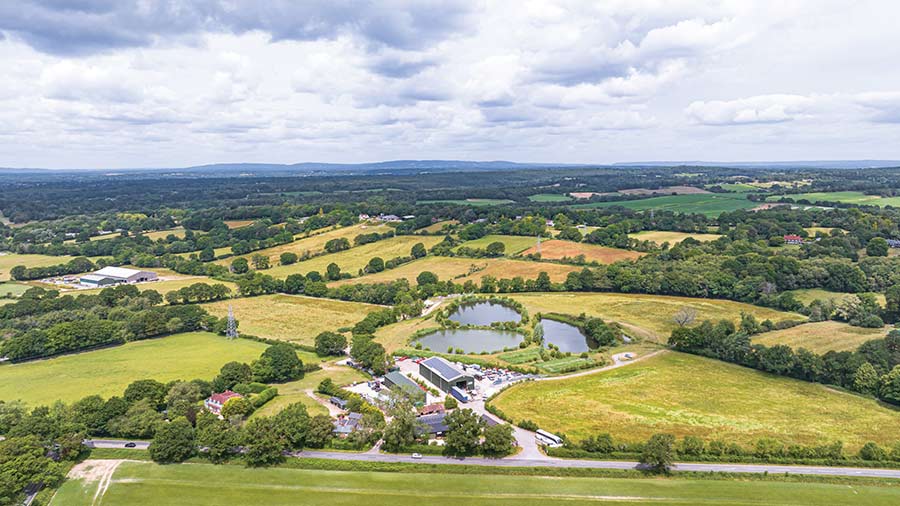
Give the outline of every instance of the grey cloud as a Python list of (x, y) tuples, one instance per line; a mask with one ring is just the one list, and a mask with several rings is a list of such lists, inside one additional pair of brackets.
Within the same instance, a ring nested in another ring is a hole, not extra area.
[(436, 63), (431, 61), (405, 61), (394, 58), (382, 58), (372, 63), (368, 68), (373, 72), (386, 77), (397, 78), (405, 78), (413, 76), (423, 71), (436, 65)]

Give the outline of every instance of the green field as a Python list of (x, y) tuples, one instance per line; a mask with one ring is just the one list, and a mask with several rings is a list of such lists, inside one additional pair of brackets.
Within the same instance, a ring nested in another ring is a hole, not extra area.
[(824, 321), (799, 325), (788, 329), (771, 331), (754, 336), (753, 342), (770, 346), (780, 344), (788, 345), (796, 350), (802, 347), (819, 354), (823, 354), (828, 351), (853, 351), (866, 341), (886, 337), (888, 328), (869, 328), (855, 327), (845, 323), (832, 321)]
[(359, 269), (364, 268), (372, 257), (379, 257), (386, 261), (396, 257), (410, 256), (411, 247), (417, 243), (423, 243), (427, 249), (444, 240), (439, 236), (397, 236), (390, 238), (356, 247), (336, 253), (323, 255), (290, 265), (273, 267), (263, 272), (277, 278), (284, 278), (291, 273), (299, 273), (306, 274), (314, 270), (324, 275), (329, 264), (333, 262), (340, 266), (342, 271), (357, 277)]
[(16, 254), (0, 254), (0, 282), (10, 280), (10, 276), (9, 271), (14, 267), (21, 265), (28, 267), (42, 267), (66, 263), (74, 257), (68, 256), (55, 256), (31, 254)]
[(299, 402), (304, 404), (311, 416), (322, 414), (328, 414), (328, 409), (308, 395), (326, 378), (331, 378), (335, 385), (342, 386), (357, 382), (370, 380), (367, 376), (355, 369), (345, 366), (340, 366), (325, 362), (320, 370), (305, 374), (303, 378), (297, 381), (277, 385), (279, 395), (254, 413), (253, 417), (268, 416), (276, 414), (291, 404)]
[(467, 241), (463, 243), (455, 249), (460, 247), (477, 248), (483, 249), (493, 242), (500, 242), (504, 244), (505, 248), (505, 254), (511, 256), (519, 253), (536, 245), (537, 239), (536, 237), (505, 235), (487, 235), (478, 239)]
[(121, 395), (127, 385), (137, 379), (150, 378), (165, 382), (177, 379), (212, 379), (226, 362), (235, 360), (249, 362), (257, 358), (265, 348), (265, 344), (242, 339), (230, 340), (208, 333), (197, 332), (180, 334), (151, 340), (138, 341), (115, 347), (15, 365), (7, 364), (0, 366), (0, 400), (22, 400), (31, 405), (50, 404), (57, 400), (71, 402), (88, 395), (97, 394), (106, 397)]
[[(816, 300), (838, 302), (844, 298), (855, 294), (843, 292), (833, 292), (822, 289), (815, 288), (813, 289), (800, 289), (789, 291), (802, 303), (807, 305)], [(884, 294), (878, 293), (873, 293), (878, 303), (884, 306), (886, 301)]]
[(698, 233), (689, 233), (669, 231), (644, 231), (630, 234), (629, 237), (643, 241), (651, 241), (660, 244), (667, 242), (671, 244), (678, 243), (688, 238), (692, 238), (701, 242), (713, 241), (721, 237), (721, 234)]
[(812, 203), (821, 202), (833, 202), (862, 205), (889, 206), (900, 207), (900, 197), (890, 197), (884, 198), (877, 195), (867, 195), (862, 192), (856, 191), (839, 191), (837, 192), (816, 192), (780, 195), (768, 197), (767, 201), (777, 201), (783, 197), (790, 198), (797, 202), (804, 199)]
[(235, 317), (239, 323), (239, 331), (251, 335), (312, 345), (316, 335), (324, 331), (332, 331), (342, 327), (351, 326), (361, 320), (369, 313), (382, 308), (375, 305), (301, 296), (276, 294), (245, 298), (230, 299), (202, 305), (212, 314), (221, 317), (227, 316), (229, 306), (233, 307)]
[(758, 192), (762, 190), (760, 188), (746, 183), (722, 183), (715, 185), (709, 185), (712, 186), (718, 186), (727, 191), (737, 193), (741, 193)]
[(747, 200), (744, 194), (709, 194), (692, 194), (652, 197), (644, 199), (613, 202), (599, 202), (573, 205), (576, 208), (593, 208), (619, 206), (629, 209), (638, 210), (660, 209), (683, 213), (694, 213), (709, 216), (717, 216), (721, 213), (756, 207), (758, 203)]
[(528, 200), (534, 202), (544, 203), (549, 202), (567, 202), (572, 200), (572, 197), (564, 194), (537, 194), (528, 196)]
[(0, 296), (7, 296), (8, 294), (14, 297), (19, 297), (32, 286), (19, 283), (9, 282), (4, 283), (0, 282)]
[(659, 355), (612, 370), (565, 380), (531, 382), (509, 388), (492, 402), (514, 420), (530, 419), (551, 432), (561, 432), (577, 439), (606, 432), (623, 441), (642, 441), (661, 431), (679, 436), (694, 435), (709, 440), (718, 438), (747, 445), (762, 437), (773, 437), (787, 444), (818, 445), (841, 440), (849, 452), (857, 451), (867, 440), (890, 446), (900, 440), (896, 427), (900, 424), (900, 411), (884, 407), (874, 400), (836, 391), (823, 385), (771, 375), (719, 361), (675, 352), (664, 352)]
[(513, 203), (513, 200), (503, 199), (481, 199), (472, 198), (468, 199), (456, 199), (420, 200), (416, 202), (417, 205), (438, 204), (450, 204), (476, 206), (489, 206), (509, 204)]
[(676, 326), (673, 316), (683, 308), (693, 308), (697, 313), (696, 324), (705, 319), (717, 320), (728, 319), (738, 323), (742, 311), (753, 315), (760, 321), (767, 319), (774, 321), (789, 319), (804, 321), (804, 316), (737, 302), (723, 300), (636, 294), (586, 293), (534, 293), (508, 295), (524, 304), (531, 315), (537, 312), (581, 313), (581, 312), (626, 324), (626, 332), (659, 340), (665, 340)]
[[(336, 471), (280, 468), (249, 469), (241, 466), (203, 464), (159, 465), (148, 462), (86, 461), (70, 473), (73, 477), (62, 485), (50, 504), (54, 506), (128, 506), (186, 504), (205, 506), (263, 504), (268, 506), (309, 505), (335, 506), (364, 504), (372, 506), (417, 506), (425, 503), (436, 506), (496, 505), (507, 506), (626, 504), (683, 505), (782, 506), (805, 505), (832, 506), (851, 504), (874, 506), (896, 505), (900, 499), (900, 488), (893, 486), (740, 480), (708, 480), (684, 478), (617, 478), (497, 475), (489, 473), (460, 475), (436, 470), (421, 473), (407, 472)], [(109, 485), (97, 495), (101, 482)]]

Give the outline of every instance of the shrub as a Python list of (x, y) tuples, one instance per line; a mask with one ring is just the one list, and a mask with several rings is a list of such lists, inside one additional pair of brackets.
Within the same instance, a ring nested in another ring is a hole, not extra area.
[(873, 442), (868, 442), (859, 450), (859, 456), (862, 460), (871, 461), (881, 461), (887, 459), (887, 452), (882, 448)]
[(534, 432), (538, 430), (539, 426), (534, 422), (530, 420), (521, 420), (518, 425), (522, 429)]

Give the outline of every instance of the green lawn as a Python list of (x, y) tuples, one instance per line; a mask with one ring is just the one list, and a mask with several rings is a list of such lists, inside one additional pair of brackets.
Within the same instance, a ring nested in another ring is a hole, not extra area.
[(848, 452), (856, 452), (867, 440), (890, 446), (900, 440), (896, 427), (900, 424), (900, 411), (885, 407), (874, 400), (836, 391), (823, 385), (770, 375), (724, 362), (675, 352), (665, 353), (616, 369), (566, 380), (529, 382), (508, 389), (492, 402), (514, 420), (530, 419), (550, 432), (561, 432), (577, 440), (593, 435), (610, 433), (614, 438), (625, 441), (644, 441), (654, 433), (665, 432), (679, 436), (694, 435), (709, 440), (718, 438), (747, 445), (762, 437), (776, 438), (787, 444), (816, 445), (841, 440)]
[(198, 332), (179, 334), (162, 338), (134, 342), (115, 347), (20, 364), (8, 364), (0, 366), (0, 400), (20, 399), (31, 405), (49, 404), (57, 400), (71, 402), (88, 395), (97, 394), (106, 397), (121, 395), (127, 385), (137, 379), (150, 378), (165, 382), (177, 379), (212, 379), (226, 362), (235, 360), (249, 362), (257, 358), (268, 345), (243, 339), (231, 340), (208, 333)]
[(840, 191), (836, 192), (816, 192), (780, 195), (768, 197), (768, 201), (776, 201), (784, 197), (790, 198), (797, 202), (800, 200), (806, 200), (812, 203), (823, 202), (833, 202), (862, 205), (889, 206), (900, 207), (900, 197), (893, 197), (883, 198), (877, 195), (867, 195), (862, 192), (856, 191)]
[[(64, 483), (52, 501), (51, 506), (128, 506), (186, 504), (205, 506), (261, 504), (269, 506), (308, 505), (336, 506), (365, 504), (371, 506), (418, 506), (424, 503), (435, 506), (493, 505), (508, 506), (627, 504), (682, 505), (783, 506), (803, 504), (826, 506), (850, 504), (873, 506), (896, 505), (900, 499), (900, 487), (884, 486), (793, 482), (646, 478), (622, 478), (531, 476), (476, 474), (459, 475), (434, 471), (426, 473), (400, 472), (330, 471), (303, 469), (273, 468), (251, 469), (236, 465), (188, 464), (163, 466), (147, 462), (123, 462), (113, 471), (108, 490), (94, 503), (94, 496), (103, 473), (95, 473), (92, 478), (71, 479)], [(93, 466), (95, 461), (87, 461), (83, 466)]]
[(573, 200), (570, 196), (563, 194), (536, 194), (534, 195), (528, 196), (528, 199), (533, 202), (565, 202)]
[(504, 244), (505, 248), (505, 254), (511, 256), (526, 250), (536, 245), (537, 237), (504, 235), (487, 235), (478, 239), (467, 241), (463, 243), (455, 249), (463, 246), (471, 248), (478, 248), (483, 249), (493, 242), (500, 242)]
[(634, 210), (662, 209), (682, 213), (694, 213), (717, 217), (720, 213), (756, 207), (758, 203), (747, 200), (744, 194), (711, 194), (692, 194), (652, 197), (644, 199), (613, 202), (599, 202), (573, 205), (577, 208), (593, 208), (619, 206)]

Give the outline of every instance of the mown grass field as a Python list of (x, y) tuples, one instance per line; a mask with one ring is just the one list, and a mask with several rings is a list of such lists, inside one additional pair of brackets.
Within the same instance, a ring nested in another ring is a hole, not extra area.
[[(824, 301), (832, 301), (836, 303), (844, 298), (855, 294), (840, 292), (833, 292), (822, 289), (815, 288), (813, 289), (800, 289), (789, 291), (802, 303), (807, 305), (817, 299)], [(874, 293), (873, 294), (880, 305), (884, 306), (886, 301), (883, 293)]]
[(659, 431), (679, 436), (692, 435), (708, 440), (721, 439), (749, 445), (762, 437), (776, 438), (787, 444), (817, 445), (840, 440), (849, 452), (855, 452), (868, 440), (891, 446), (900, 439), (896, 428), (900, 422), (900, 411), (882, 406), (874, 400), (834, 390), (822, 385), (767, 374), (720, 361), (674, 352), (664, 353), (617, 369), (565, 380), (527, 383), (508, 389), (494, 400), (493, 404), (515, 420), (530, 419), (550, 432), (561, 432), (577, 440), (605, 432), (622, 441), (643, 441)]
[(127, 385), (137, 379), (150, 378), (165, 382), (177, 379), (191, 380), (197, 378), (210, 380), (217, 374), (222, 365), (233, 360), (249, 362), (259, 357), (267, 345), (243, 339), (230, 340), (210, 333), (197, 332), (180, 334), (161, 338), (134, 342), (120, 346), (20, 364), (7, 364), (0, 366), (0, 400), (22, 400), (33, 406), (52, 403), (58, 400), (73, 402), (87, 395), (98, 394), (105, 397), (121, 395)]
[[(314, 230), (307, 238), (300, 235), (295, 236), (296, 241), (260, 250), (244, 255), (239, 255), (249, 261), (252, 256), (258, 254), (266, 256), (270, 259), (270, 266), (278, 266), (281, 253), (292, 252), (300, 256), (307, 252), (314, 255), (324, 252), (325, 244), (330, 240), (344, 238), (348, 239), (352, 247), (354, 238), (359, 235), (369, 233), (384, 233), (391, 229), (387, 225), (381, 224), (377, 225), (359, 224), (348, 227)], [(214, 262), (215, 263), (228, 266), (238, 257), (231, 257)]]
[(496, 242), (500, 242), (504, 244), (505, 248), (505, 254), (511, 256), (522, 252), (535, 245), (537, 241), (536, 237), (504, 235), (487, 235), (478, 239), (464, 242), (456, 248), (463, 247), (484, 249), (490, 244)]
[(552, 202), (564, 202), (571, 201), (573, 197), (563, 194), (548, 194), (544, 193), (542, 194), (538, 194), (532, 195), (527, 197), (529, 201), (541, 203)]
[(30, 285), (18, 283), (10, 282), (0, 283), (0, 296), (5, 296), (10, 295), (14, 297), (18, 297), (20, 296), (31, 287)]
[(229, 306), (233, 307), (235, 317), (239, 323), (239, 331), (247, 334), (310, 345), (314, 345), (314, 339), (319, 333), (353, 325), (364, 318), (367, 314), (382, 307), (374, 305), (336, 300), (277, 294), (245, 298), (232, 299), (202, 304), (210, 313), (219, 317), (227, 316)]
[(836, 192), (816, 192), (771, 196), (767, 200), (772, 201), (776, 201), (784, 197), (790, 198), (797, 202), (801, 200), (806, 200), (812, 203), (821, 202), (833, 202), (862, 205), (889, 206), (900, 207), (900, 197), (890, 197), (884, 198), (877, 195), (867, 195), (862, 192), (856, 191), (840, 191)]
[(183, 238), (185, 235), (185, 231), (183, 227), (176, 227), (171, 229), (151, 232), (145, 233), (143, 235), (148, 238), (152, 240), (164, 239), (171, 235), (175, 235), (176, 237)]
[(672, 317), (683, 308), (693, 308), (697, 313), (696, 324), (705, 319), (717, 320), (726, 319), (739, 323), (741, 311), (754, 315), (760, 321), (767, 319), (774, 321), (787, 319), (806, 320), (804, 316), (737, 302), (723, 300), (637, 294), (587, 293), (528, 293), (508, 295), (525, 305), (531, 315), (537, 312), (555, 312), (573, 314), (583, 313), (631, 325), (642, 329), (658, 340), (666, 340), (671, 332), (677, 325)]
[(305, 374), (303, 378), (297, 381), (276, 385), (279, 394), (252, 415), (254, 417), (272, 416), (292, 404), (299, 402), (305, 405), (310, 415), (328, 414), (328, 409), (308, 395), (308, 391), (314, 391), (321, 381), (327, 378), (331, 378), (335, 385), (344, 386), (355, 382), (366, 381), (370, 378), (353, 368), (326, 363), (321, 365), (324, 369)]
[(866, 341), (882, 338), (887, 334), (889, 328), (869, 328), (855, 327), (845, 323), (832, 321), (824, 321), (800, 325), (788, 329), (771, 331), (754, 336), (753, 342), (769, 346), (782, 344), (787, 345), (796, 350), (802, 347), (819, 354), (829, 351), (853, 351)]
[[(623, 260), (633, 260), (639, 258), (645, 254), (639, 252), (585, 243), (553, 239), (541, 241), (540, 250), (541, 258), (556, 260), (566, 258), (574, 258), (582, 254), (586, 261), (607, 264)], [(522, 255), (539, 253), (536, 245), (524, 251)]]
[(458, 220), (447, 220), (434, 223), (428, 226), (418, 230), (419, 231), (423, 231), (429, 233), (436, 233), (442, 231), (445, 226), (450, 226), (458, 224)]
[(333, 262), (340, 266), (342, 271), (357, 277), (360, 269), (364, 268), (373, 257), (379, 257), (386, 261), (396, 257), (409, 256), (413, 245), (421, 242), (427, 249), (444, 240), (439, 236), (397, 236), (390, 238), (356, 247), (336, 253), (323, 255), (290, 265), (282, 266), (275, 266), (263, 272), (277, 278), (284, 278), (288, 275), (294, 273), (306, 274), (312, 271), (316, 271), (324, 275), (329, 264)]
[(698, 233), (689, 233), (669, 231), (643, 231), (628, 235), (632, 238), (643, 241), (651, 241), (660, 244), (667, 242), (671, 244), (678, 243), (688, 238), (703, 242), (716, 240), (722, 236), (720, 234)]
[[(853, 504), (872, 506), (895, 505), (900, 499), (900, 487), (888, 486), (742, 480), (706, 480), (694, 479), (514, 476), (485, 473), (463, 475), (433, 471), (428, 473), (355, 471), (330, 471), (306, 469), (272, 468), (251, 469), (236, 465), (188, 464), (162, 466), (149, 462), (126, 461), (118, 465), (98, 503), (107, 506), (133, 506), (175, 504), (203, 506), (262, 504), (269, 506), (308, 505), (333, 506), (363, 504), (374, 506), (419, 506), (427, 498), (427, 504), (437, 506), (497, 505), (512, 506), (614, 504), (652, 504), (662, 506), (684, 505), (781, 506), (804, 504), (826, 506)], [(103, 473), (97, 473), (90, 479), (71, 479), (63, 483), (50, 506), (92, 506)]]
[(27, 267), (41, 267), (66, 263), (74, 257), (67, 256), (56, 256), (29, 254), (0, 254), (0, 281), (7, 281), (11, 279), (9, 273), (11, 269), (19, 265), (23, 265)]
[(615, 202), (599, 202), (575, 205), (576, 208), (591, 208), (619, 206), (634, 210), (663, 209), (675, 212), (702, 214), (708, 216), (717, 216), (724, 212), (729, 212), (741, 209), (749, 209), (759, 204), (750, 201), (742, 194), (710, 194), (693, 194), (652, 197), (644, 199)]

